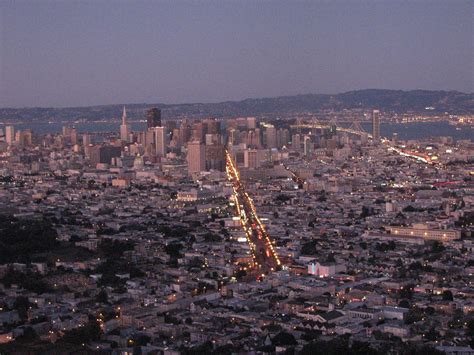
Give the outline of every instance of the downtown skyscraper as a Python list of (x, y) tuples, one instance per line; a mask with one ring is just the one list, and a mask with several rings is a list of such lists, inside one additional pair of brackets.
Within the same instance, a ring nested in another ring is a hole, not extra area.
[(378, 110), (373, 110), (372, 115), (372, 133), (373, 139), (374, 141), (378, 141), (380, 138), (380, 111)]

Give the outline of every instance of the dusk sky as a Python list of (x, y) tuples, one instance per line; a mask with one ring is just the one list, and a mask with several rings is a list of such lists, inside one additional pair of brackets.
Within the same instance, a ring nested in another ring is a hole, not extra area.
[(75, 106), (120, 103), (164, 103), (207, 102), (308, 93), (333, 93), (366, 88), (455, 90), (474, 92), (474, 64), (473, 35), (474, 1), (388, 1), (104, 1), (16, 1), (0, 0), (0, 107), (38, 106)]

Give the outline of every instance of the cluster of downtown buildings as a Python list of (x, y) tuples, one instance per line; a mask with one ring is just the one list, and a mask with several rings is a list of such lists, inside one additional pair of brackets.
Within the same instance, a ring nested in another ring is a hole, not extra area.
[[(371, 134), (350, 127), (342, 130), (337, 121), (318, 121), (308, 118), (293, 120), (247, 117), (230, 119), (168, 120), (163, 123), (159, 109), (151, 109), (146, 113), (147, 130), (133, 133), (124, 108), (119, 132), (96, 135), (65, 126), (62, 133), (38, 135), (28, 129), (17, 133), (12, 126), (5, 127), (0, 144), (0, 213), (12, 218), (12, 223), (47, 221), (56, 234), (57, 244), (47, 252), (29, 251), (28, 262), (20, 258), (0, 264), (0, 341), (7, 350), (22, 346), (45, 351), (61, 346), (64, 351), (93, 350), (123, 354), (132, 352), (174, 354), (196, 351), (203, 353), (276, 353), (307, 351), (310, 343), (348, 337), (351, 342), (362, 342), (378, 351), (402, 351), (404, 345), (427, 346), (450, 353), (474, 354), (470, 325), (474, 327), (474, 267), (472, 226), (474, 213), (473, 166), (474, 146), (472, 141), (454, 141), (450, 136), (414, 141), (380, 138), (380, 111), (366, 112), (374, 124)], [(236, 209), (232, 185), (226, 173), (226, 151), (232, 159), (282, 262), (281, 270), (260, 275), (255, 272), (250, 249)], [(20, 275), (32, 275), (44, 283), (46, 290), (38, 291)], [(97, 337), (80, 330), (97, 326)], [(26, 333), (34, 340), (23, 346)], [(81, 342), (70, 341), (72, 333)], [(19, 299), (28, 306), (21, 310)]]

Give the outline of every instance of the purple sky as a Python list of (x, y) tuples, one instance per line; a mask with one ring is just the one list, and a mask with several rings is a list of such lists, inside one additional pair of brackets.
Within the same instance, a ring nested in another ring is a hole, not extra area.
[(206, 102), (307, 93), (334, 93), (363, 88), (414, 89), (437, 89), (474, 92), (474, 63), (473, 37), (474, 0), (435, 1), (431, 0), (399, 1), (395, 0), (299, 1), (232, 0), (208, 1), (132, 1), (0, 0), (0, 107), (36, 106), (65, 106), (138, 102), (158, 103)]

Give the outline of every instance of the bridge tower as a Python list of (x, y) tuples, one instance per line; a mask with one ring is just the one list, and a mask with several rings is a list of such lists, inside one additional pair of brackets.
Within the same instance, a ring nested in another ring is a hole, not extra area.
[(350, 127), (350, 129), (354, 130), (355, 131), (360, 132), (367, 133), (362, 127), (359, 121), (353, 121)]

